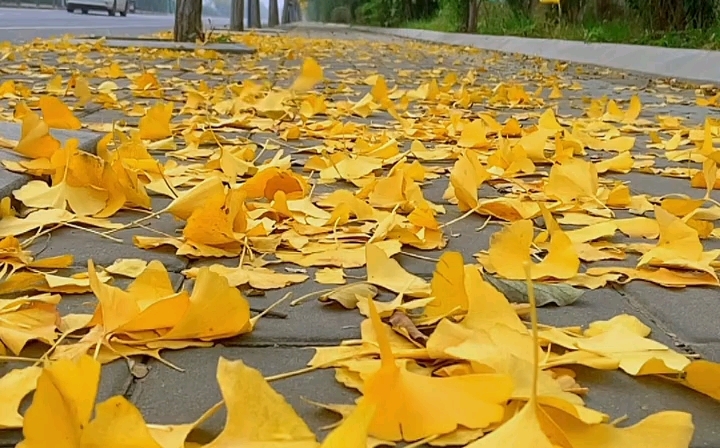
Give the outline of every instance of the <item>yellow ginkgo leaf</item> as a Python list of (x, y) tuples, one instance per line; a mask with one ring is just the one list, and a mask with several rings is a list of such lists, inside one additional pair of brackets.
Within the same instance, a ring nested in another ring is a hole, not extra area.
[(720, 385), (717, 380), (720, 370), (720, 364), (705, 360), (696, 360), (687, 365), (684, 369), (680, 383), (715, 399), (720, 401)]
[(560, 163), (554, 164), (550, 171), (550, 175), (544, 188), (545, 193), (550, 197), (561, 201), (567, 204), (571, 203), (575, 201), (592, 200), (597, 202), (598, 180), (597, 171), (594, 164), (581, 159), (573, 158)]
[(428, 436), (448, 433), (460, 426), (473, 429), (484, 428), (501, 420), (504, 412), (504, 404), (512, 391), (512, 382), (508, 376), (495, 374), (477, 374), (440, 378), (434, 378), (411, 372), (396, 365), (388, 337), (373, 302), (369, 301), (370, 313), (381, 354), (381, 367), (365, 383), (364, 398), (378, 404), (369, 431), (371, 436), (390, 441), (414, 441)]
[(35, 366), (31, 366), (21, 369), (14, 369), (4, 374), (0, 379), (0, 429), (13, 428), (20, 428), (23, 424), (23, 417), (18, 413), (18, 409), (22, 400), (25, 396), (36, 388), (37, 380), (43, 369)]
[(174, 200), (170, 204), (166, 209), (170, 213), (180, 219), (187, 220), (192, 215), (193, 211), (201, 207), (207, 198), (220, 194), (224, 194), (225, 190), (221, 178), (213, 176), (205, 179), (191, 189), (183, 192)]
[(705, 272), (717, 278), (714, 268), (710, 265), (720, 254), (719, 250), (704, 252), (697, 230), (691, 227), (678, 217), (674, 216), (663, 208), (655, 206), (655, 215), (660, 231), (659, 243), (639, 259), (638, 268), (649, 266), (659, 266), (671, 268), (690, 269)]
[(149, 140), (160, 140), (172, 136), (172, 132), (170, 123), (172, 116), (174, 105), (172, 102), (167, 103), (159, 102), (147, 110), (145, 115), (139, 121), (139, 138)]
[[(229, 286), (227, 280), (222, 276), (213, 272), (209, 268), (205, 267), (200, 270), (195, 281), (188, 308), (177, 323), (161, 339), (166, 341), (195, 339), (204, 340), (212, 340), (232, 337), (252, 330), (250, 319), (250, 311), (249, 304), (238, 289)], [(220, 323), (217, 316), (225, 316)]]
[(217, 379), (227, 411), (227, 417), (224, 430), (210, 443), (205, 448), (227, 448), (243, 446), (261, 445), (268, 448), (278, 447), (309, 448), (316, 448), (318, 444), (313, 433), (280, 394), (273, 390), (258, 371), (247, 366), (241, 360), (231, 361), (221, 357), (218, 362)]
[(458, 252), (447, 251), (441, 256), (436, 266), (431, 283), (431, 295), (435, 299), (428, 304), (425, 310), (423, 318), (423, 323), (429, 323), (451, 315), (467, 312), (468, 304), (468, 299), (465, 287), (464, 278), (464, 266), (462, 254)]
[(85, 354), (76, 361), (66, 360), (56, 361), (44, 368), (37, 381), (37, 388), (32, 402), (25, 415), (23, 429), (24, 439), (19, 446), (26, 448), (43, 448), (51, 446), (61, 448), (76, 448), (81, 446), (82, 431), (91, 419), (100, 378), (100, 363)]
[(596, 448), (632, 447), (643, 448), (654, 448), (660, 446), (670, 448), (686, 448), (690, 446), (695, 427), (692, 422), (692, 416), (687, 412), (668, 411), (652, 414), (634, 425), (622, 428), (607, 423), (591, 425), (584, 423), (564, 412), (545, 408), (548, 418), (556, 431), (573, 447)]
[(367, 448), (368, 440), (368, 429), (376, 410), (376, 405), (365, 399), (361, 399), (359, 403), (355, 408), (340, 425), (329, 434), (322, 443), (321, 448)]
[(315, 59), (309, 57), (304, 59), (301, 70), (299, 77), (292, 83), (291, 90), (303, 92), (312, 89), (317, 84), (323, 81), (324, 77), (322, 68)]
[(83, 428), (79, 446), (86, 447), (121, 448), (133, 447), (138, 448), (163, 448), (153, 437), (147, 427), (139, 410), (124, 397), (120, 396), (114, 396), (103, 402), (98, 404), (95, 410), (95, 418)]
[(430, 293), (430, 286), (427, 282), (403, 269), (398, 262), (388, 256), (385, 251), (374, 244), (367, 244), (366, 248), (367, 270), (368, 282), (372, 284), (386, 288), (394, 292), (415, 297), (427, 297)]
[[(0, 314), (2, 318), (0, 322), (0, 351), (5, 347), (15, 354), (19, 354), (28, 342), (32, 340), (40, 340), (50, 344), (56, 339), (56, 324), (59, 318), (59, 314), (56, 307), (60, 300), (60, 294), (41, 294), (34, 296), (25, 296), (12, 299), (0, 299)], [(23, 273), (16, 273), (3, 280), (1, 294), (5, 292), (14, 292), (8, 289)], [(30, 275), (29, 280), (43, 275), (36, 273), (26, 273)]]
[(68, 107), (61, 100), (56, 97), (50, 96), (42, 96), (39, 101), (39, 105), (43, 115), (44, 120), (50, 128), (73, 130), (77, 130), (81, 128), (81, 121), (75, 117)]
[(33, 112), (30, 112), (23, 117), (22, 121), (21, 138), (14, 150), (15, 151), (27, 157), (35, 159), (40, 157), (50, 159), (55, 152), (59, 149), (61, 145), (59, 141), (49, 134), (49, 124), (41, 119), (39, 115)]
[(457, 143), (460, 147), (476, 149), (486, 149), (490, 147), (490, 143), (487, 139), (486, 134), (487, 131), (483, 121), (479, 119), (466, 124), (465, 125), (459, 138)]
[[(489, 262), (498, 274), (509, 279), (524, 279), (523, 264), (531, 260), (530, 252), (532, 243), (533, 231), (532, 221), (526, 220), (520, 220), (511, 224), (504, 229), (492, 235), (490, 243), (489, 256)], [(552, 232), (547, 256), (539, 263), (532, 266), (532, 279), (549, 278), (568, 279), (573, 277), (577, 274), (580, 264), (577, 254), (569, 237), (560, 230)]]

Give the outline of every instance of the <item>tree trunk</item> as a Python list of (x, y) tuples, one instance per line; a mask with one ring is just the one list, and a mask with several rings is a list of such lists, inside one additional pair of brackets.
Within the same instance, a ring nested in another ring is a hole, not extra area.
[(479, 10), (479, 0), (469, 0), (469, 11), (467, 29), (467, 33), (475, 33), (477, 30), (477, 22)]
[(269, 0), (269, 13), (268, 26), (273, 27), (278, 26), (279, 22), (279, 11), (278, 4), (277, 0)]
[(179, 42), (194, 42), (198, 39), (203, 40), (202, 9), (202, 0), (177, 0), (177, 4), (175, 12), (174, 35), (174, 41)]
[[(281, 20), (281, 24), (285, 24), (289, 23), (289, 6), (290, 0), (285, 0), (280, 18)], [(318, 20), (323, 21), (319, 17)]]
[(260, 7), (259, 0), (248, 0), (248, 24), (249, 28), (261, 28)]
[(470, 20), (470, 9), (471, 11), (470, 4), (471, 0), (467, 0), (466, 2), (462, 2), (459, 6), (460, 10), (458, 11), (459, 17), (460, 29), (457, 31), (464, 32), (468, 32), (467, 28)]
[(232, 0), (231, 8), (230, 29), (232, 31), (244, 31), (244, 0)]

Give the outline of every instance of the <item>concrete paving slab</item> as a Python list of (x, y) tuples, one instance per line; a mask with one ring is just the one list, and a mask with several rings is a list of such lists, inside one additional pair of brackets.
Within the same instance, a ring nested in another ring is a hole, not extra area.
[[(684, 342), (705, 344), (710, 343), (720, 344), (720, 329), (717, 324), (720, 317), (720, 304), (717, 289), (696, 287), (679, 289), (663, 288), (650, 283), (635, 281), (623, 286), (623, 292), (639, 303), (647, 309), (676, 333), (678, 338)], [(713, 361), (720, 362), (720, 358), (714, 358)]]
[[(673, 178), (635, 172), (626, 174), (613, 174), (605, 176), (607, 177), (625, 182), (629, 182), (629, 186), (632, 194), (647, 194), (658, 197), (673, 194), (684, 194), (693, 198), (702, 198), (706, 192), (702, 189), (691, 187), (689, 179), (685, 179)], [(715, 190), (711, 193), (711, 197), (716, 200), (720, 200), (720, 191)]]
[(588, 323), (600, 320), (607, 320), (617, 315), (624, 314), (634, 315), (651, 328), (651, 338), (670, 347), (682, 351), (674, 345), (675, 340), (667, 334), (664, 328), (659, 327), (656, 323), (657, 317), (651, 313), (612, 288), (603, 288), (595, 290), (586, 290), (580, 298), (570, 306), (560, 307), (547, 305), (538, 309), (538, 318), (541, 323), (561, 327), (582, 325), (586, 327)]
[[(70, 138), (74, 138), (79, 140), (79, 149), (89, 152), (94, 153), (96, 149), (97, 142), (102, 138), (101, 134), (84, 131), (75, 131), (59, 130), (53, 129), (50, 133), (63, 144)], [(31, 179), (32, 177), (21, 174), (10, 172), (0, 165), (0, 198), (10, 196), (13, 190), (19, 188)], [(17, 123), (0, 122), (0, 137), (11, 140), (19, 140), (21, 136), (21, 125)], [(7, 160), (14, 161), (23, 160), (24, 158), (11, 150), (0, 148), (0, 160)]]
[(717, 417), (720, 413), (720, 402), (704, 395), (655, 377), (644, 377), (634, 378), (618, 371), (599, 371), (579, 366), (573, 368), (577, 373), (576, 382), (590, 389), (586, 399), (586, 405), (611, 415), (611, 419), (625, 416), (629, 418), (618, 426), (628, 426), (653, 413), (668, 410), (685, 411), (692, 415), (695, 428), (694, 436), (690, 446), (693, 448), (708, 447), (716, 448), (720, 439), (720, 428), (717, 424)]
[(122, 239), (122, 243), (111, 241), (94, 234), (73, 228), (63, 227), (54, 231), (46, 246), (45, 240), (40, 239), (27, 248), (35, 253), (44, 247), (43, 255), (47, 257), (71, 253), (74, 257), (76, 265), (87, 266), (87, 261), (92, 258), (95, 263), (105, 266), (112, 264), (117, 258), (138, 258), (148, 260), (158, 260), (162, 262), (168, 271), (179, 272), (187, 266), (187, 260), (176, 255), (174, 248), (164, 247), (151, 250), (140, 249), (133, 244), (132, 235), (139, 235), (158, 236), (143, 229), (129, 229), (113, 233), (114, 237)]
[(305, 22), (293, 24), (290, 27), (340, 31), (348, 29), (436, 43), (473, 47), (488, 50), (520, 54), (547, 59), (602, 66), (625, 71), (644, 73), (665, 77), (706, 82), (720, 82), (720, 52), (708, 50), (680, 49), (624, 44), (592, 43), (554, 39), (526, 38), (511, 36), (498, 36), (442, 32), (426, 30), (384, 28), (375, 27), (332, 25)]
[[(222, 398), (216, 380), (217, 361), (221, 356), (231, 360), (240, 359), (247, 365), (257, 369), (265, 376), (283, 373), (303, 368), (314, 353), (311, 349), (228, 347), (216, 346), (211, 348), (189, 349), (178, 351), (165, 351), (163, 357), (186, 371), (178, 372), (156, 361), (152, 361), (150, 372), (144, 379), (137, 381), (130, 399), (141, 411), (147, 422), (160, 424), (191, 423)], [(319, 370), (310, 373), (271, 383), (272, 387), (284, 396), (294, 409), (317, 434), (323, 436), (319, 428), (337, 421), (336, 415), (301, 400), (305, 398), (322, 403), (352, 404), (356, 394), (335, 381), (333, 370)], [(201, 426), (200, 438), (193, 440), (203, 443), (217, 435), (224, 425), (225, 413), (223, 409)]]
[[(35, 252), (43, 248), (43, 256), (51, 256), (69, 254), (73, 254), (75, 266), (87, 266), (88, 259), (92, 259), (95, 263), (105, 266), (112, 264), (117, 258), (140, 258), (148, 261), (155, 259), (161, 261), (169, 272), (179, 272), (187, 266), (187, 259), (175, 255), (175, 249), (168, 246), (150, 250), (141, 249), (133, 244), (133, 235), (158, 236), (158, 231), (162, 234), (177, 235), (176, 230), (184, 226), (184, 222), (178, 220), (168, 214), (162, 214), (157, 218), (148, 220), (142, 223), (147, 228), (129, 228), (115, 232), (112, 236), (121, 240), (122, 243), (113, 241), (92, 233), (73, 228), (63, 227), (54, 231), (48, 240), (41, 238), (35, 241), (28, 249)], [(147, 215), (129, 210), (121, 210), (112, 217), (112, 222), (123, 223), (129, 223)], [(162, 210), (171, 200), (163, 196), (152, 196), (153, 204), (153, 210)]]
[[(220, 53), (237, 54), (253, 54), (256, 50), (241, 44), (233, 43), (211, 43), (200, 45), (194, 43), (176, 42), (164, 40), (148, 40), (124, 39), (105, 39), (103, 45), (110, 48), (126, 49), (130, 50), (137, 49), (155, 49), (185, 51), (208, 50), (215, 51)], [(77, 45), (86, 44), (94, 44), (98, 42), (97, 39), (71, 39), (70, 42)]]

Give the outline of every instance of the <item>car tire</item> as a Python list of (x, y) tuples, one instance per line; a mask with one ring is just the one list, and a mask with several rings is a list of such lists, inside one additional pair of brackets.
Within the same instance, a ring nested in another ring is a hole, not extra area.
[(120, 11), (120, 16), (122, 17), (126, 17), (128, 13), (129, 9), (129, 0), (126, 0), (125, 7), (123, 11)]
[(110, 9), (108, 9), (108, 15), (111, 16), (115, 16), (116, 14), (117, 6), (117, 2), (114, 2), (112, 8)]
[(81, 8), (81, 13), (84, 14), (88, 14), (89, 10), (85, 8), (83, 8), (82, 10)]
[(68, 13), (74, 13), (75, 9), (71, 7), (69, 5), (66, 9)]

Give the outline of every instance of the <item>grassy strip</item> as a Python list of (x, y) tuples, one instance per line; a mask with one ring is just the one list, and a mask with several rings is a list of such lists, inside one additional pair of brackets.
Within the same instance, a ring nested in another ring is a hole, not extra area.
[[(643, 28), (639, 21), (630, 15), (623, 16), (615, 20), (602, 22), (590, 20), (574, 24), (541, 17), (527, 17), (516, 15), (503, 3), (484, 2), (479, 15), (477, 33), (492, 35), (508, 35), (525, 37), (548, 38), (594, 42), (622, 43), (680, 48), (711, 49), (720, 49), (720, 24), (705, 30), (690, 30), (679, 32), (655, 32)], [(441, 10), (432, 20), (406, 22), (403, 27), (450, 32), (457, 30), (459, 26), (454, 18)]]

